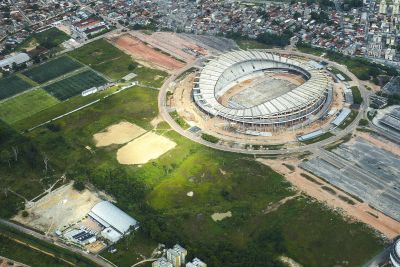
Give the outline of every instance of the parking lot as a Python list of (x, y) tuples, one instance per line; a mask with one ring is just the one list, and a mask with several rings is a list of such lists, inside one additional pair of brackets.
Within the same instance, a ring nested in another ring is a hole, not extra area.
[(322, 150), (313, 158), (300, 164), (301, 167), (324, 179), (333, 185), (361, 199), (376, 209), (400, 222), (400, 168), (400, 158), (389, 152), (375, 146), (363, 139), (358, 138), (354, 141), (343, 144), (330, 152)]

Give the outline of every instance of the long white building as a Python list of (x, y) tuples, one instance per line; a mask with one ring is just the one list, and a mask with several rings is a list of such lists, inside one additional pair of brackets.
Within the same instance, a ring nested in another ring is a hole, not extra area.
[[(230, 121), (247, 125), (254, 125), (278, 127), (289, 126), (306, 121), (319, 112), (327, 103), (329, 92), (332, 88), (332, 80), (326, 72), (317, 68), (306, 59), (294, 58), (288, 58), (278, 54), (273, 54), (263, 50), (250, 50), (246, 51), (234, 51), (223, 54), (209, 61), (201, 71), (194, 83), (193, 92), (193, 98), (198, 107), (209, 115), (221, 117)], [(281, 88), (274, 88), (269, 97), (265, 97), (265, 102), (252, 106), (230, 106), (221, 104), (219, 99), (234, 86), (244, 81), (269, 74), (273, 75), (277, 73), (298, 75), (306, 82), (293, 89)]]

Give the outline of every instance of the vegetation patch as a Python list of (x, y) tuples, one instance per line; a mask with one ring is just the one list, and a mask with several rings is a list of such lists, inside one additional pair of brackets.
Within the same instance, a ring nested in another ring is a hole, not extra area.
[(332, 195), (336, 195), (336, 191), (330, 187), (326, 186), (321, 186), (322, 189), (332, 194)]
[(0, 79), (0, 99), (5, 99), (25, 91), (32, 87), (32, 85), (26, 81), (17, 76), (17, 75), (14, 74), (7, 77)]
[(347, 81), (351, 81), (351, 78), (347, 75), (341, 71), (334, 67), (330, 67), (330, 71), (334, 74), (337, 75), (339, 74), (343, 76), (346, 82)]
[(217, 143), (219, 142), (219, 138), (216, 137), (205, 133), (202, 133), (201, 137), (202, 139), (211, 143)]
[(58, 58), (37, 66), (23, 72), (24, 75), (28, 77), (34, 81), (38, 83), (43, 83), (53, 79), (67, 73), (79, 68), (83, 66), (76, 61), (71, 59), (67, 56), (63, 56)]
[(355, 205), (356, 203), (351, 199), (343, 195), (338, 195), (339, 198), (345, 202), (351, 205)]
[(119, 79), (125, 76), (129, 73), (133, 71), (139, 65), (133, 61), (131, 57), (112, 45), (104, 39), (100, 39), (89, 43), (69, 53), (70, 56), (83, 63), (87, 65), (109, 77), (113, 79)]
[(44, 87), (47, 92), (60, 100), (65, 100), (82, 92), (83, 91), (93, 87), (97, 87), (106, 84), (107, 80), (92, 71), (88, 70), (62, 80), (51, 84)]
[(4, 225), (0, 225), (0, 241), (2, 245), (0, 248), (0, 254), (8, 258), (33, 266), (41, 266), (45, 267), (60, 266), (82, 266), (80, 267), (98, 266), (97, 264), (81, 256), (70, 251), (56, 246), (35, 238), (36, 237), (19, 232), (14, 229)]
[(289, 164), (283, 163), (281, 164), (290, 170), (290, 171), (294, 171), (295, 170), (295, 166)]
[(330, 132), (327, 132), (317, 137), (304, 141), (302, 141), (302, 143), (307, 145), (310, 144), (322, 141), (323, 140), (327, 139), (335, 135)]
[(37, 89), (29, 91), (0, 103), (0, 118), (6, 122), (12, 124), (18, 121), (29, 117), (38, 112), (46, 109), (60, 102), (55, 98), (51, 96), (45, 91), (41, 89)]
[(323, 183), (321, 183), (309, 175), (305, 173), (303, 173), (299, 174), (306, 179), (318, 185), (323, 185)]
[(352, 123), (357, 116), (358, 115), (358, 111), (353, 110), (352, 109), (350, 113), (347, 117), (338, 127), (341, 129), (344, 129)]
[(186, 130), (187, 129), (191, 126), (184, 120), (184, 119), (180, 117), (178, 113), (175, 111), (169, 113), (170, 115), (174, 120), (181, 128)]
[(358, 87), (359, 86), (353, 86), (349, 89), (351, 89), (353, 97), (353, 100), (354, 104), (360, 105), (363, 101), (360, 91)]
[(19, 45), (19, 50), (22, 49), (29, 47), (29, 46), (32, 42), (37, 44), (39, 46), (49, 49), (51, 49), (58, 46), (69, 39), (71, 38), (64, 32), (60, 30), (55, 27), (53, 27), (46, 30), (40, 32), (36, 32), (31, 35), (26, 39)]

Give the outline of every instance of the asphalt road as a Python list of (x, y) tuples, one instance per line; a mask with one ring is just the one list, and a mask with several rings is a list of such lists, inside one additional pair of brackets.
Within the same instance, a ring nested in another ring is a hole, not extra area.
[(56, 246), (63, 248), (80, 255), (94, 262), (100, 266), (108, 267), (112, 267), (116, 266), (109, 263), (101, 258), (92, 254), (85, 253), (85, 252), (80, 249), (73, 247), (68, 246), (62, 243), (56, 241), (49, 237), (36, 232), (17, 224), (15, 224), (6, 220), (2, 219), (0, 219), (0, 223), (7, 226), (29, 235), (53, 245)]

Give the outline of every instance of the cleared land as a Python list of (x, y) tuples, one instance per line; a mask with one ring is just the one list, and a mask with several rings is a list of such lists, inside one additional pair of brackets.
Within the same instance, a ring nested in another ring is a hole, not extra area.
[(23, 72), (24, 75), (28, 77), (34, 81), (38, 83), (43, 83), (53, 79), (67, 73), (79, 68), (83, 66), (76, 61), (71, 59), (67, 56), (63, 56), (32, 68), (28, 70)]
[(142, 31), (132, 31), (131, 34), (144, 42), (149, 44), (154, 47), (158, 48), (166, 52), (171, 55), (173, 55), (182, 60), (190, 62), (196, 59), (195, 54), (207, 55), (207, 51), (202, 47), (187, 39), (183, 39), (180, 34), (176, 33), (168, 32), (154, 32), (150, 34), (143, 33)]
[(10, 124), (14, 123), (18, 121), (29, 117), (38, 112), (46, 109), (60, 102), (55, 98), (51, 96), (45, 91), (41, 89), (36, 90), (32, 90), (0, 103), (0, 118), (6, 122)]
[(147, 63), (151, 66), (161, 67), (163, 69), (170, 70), (174, 70), (184, 67), (185, 63), (179, 61), (168, 55), (162, 53), (147, 45), (143, 42), (136, 38), (130, 35), (123, 35), (113, 40), (116, 46), (125, 51), (126, 51), (136, 59)]
[(82, 192), (79, 192), (73, 189), (72, 183), (59, 188), (37, 201), (30, 207), (25, 210), (30, 214), (26, 217), (24, 217), (20, 214), (14, 217), (13, 220), (17, 221), (24, 224), (47, 233), (53, 234), (54, 231), (58, 229), (62, 229), (70, 224), (74, 223), (86, 216), (87, 214), (94, 205), (101, 201), (100, 197), (96, 194), (86, 189)]
[(132, 141), (123, 147), (118, 150), (117, 155), (117, 159), (119, 163), (124, 164), (144, 164), (151, 160), (156, 159), (168, 151), (172, 149), (176, 146), (176, 143), (172, 141), (165, 137), (149, 132)]
[(114, 144), (123, 144), (128, 142), (132, 140), (145, 133), (146, 131), (142, 128), (134, 124), (127, 122), (121, 122), (114, 125), (109, 126), (104, 132), (97, 133), (93, 136), (97, 147), (108, 146)]
[(0, 79), (0, 100), (3, 99), (13, 96), (22, 92), (32, 87), (33, 86), (19, 77), (13, 74), (13, 75)]
[(65, 100), (82, 92), (83, 91), (92, 87), (97, 87), (106, 84), (108, 81), (94, 72), (89, 70), (90, 71), (85, 71), (80, 73), (57, 82), (51, 84), (44, 87), (47, 92), (60, 100)]

